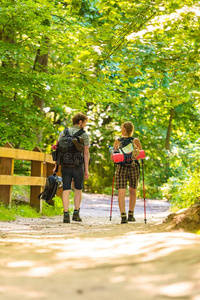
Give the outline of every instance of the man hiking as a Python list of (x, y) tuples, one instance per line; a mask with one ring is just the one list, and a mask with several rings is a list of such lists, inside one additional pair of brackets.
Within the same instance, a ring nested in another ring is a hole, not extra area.
[[(142, 149), (139, 139), (132, 137), (134, 130), (134, 125), (130, 122), (124, 122), (121, 127), (121, 138), (117, 139), (114, 143), (114, 151), (119, 151), (123, 152), (124, 156), (124, 162), (118, 164), (116, 172), (116, 189), (118, 189), (118, 202), (121, 215), (121, 223), (133, 222), (135, 221), (134, 214), (134, 210), (136, 202), (136, 189), (139, 181), (140, 171), (140, 166), (138, 160), (135, 159), (134, 154), (135, 149), (138, 151)], [(127, 217), (125, 207), (125, 198), (126, 194), (127, 182), (129, 182), (129, 203), (128, 220)]]
[(74, 198), (74, 210), (72, 220), (75, 221), (81, 222), (82, 220), (80, 216), (80, 207), (82, 196), (83, 180), (89, 178), (89, 147), (90, 143), (88, 134), (83, 130), (88, 120), (86, 115), (82, 113), (77, 113), (72, 119), (73, 125), (71, 128), (67, 128), (61, 132), (58, 140), (57, 151), (57, 161), (53, 170), (54, 173), (60, 164), (61, 169), (63, 184), (63, 193), (62, 197), (64, 212), (63, 223), (70, 223), (69, 206), (69, 198), (71, 189), (72, 179), (74, 182), (75, 193)]

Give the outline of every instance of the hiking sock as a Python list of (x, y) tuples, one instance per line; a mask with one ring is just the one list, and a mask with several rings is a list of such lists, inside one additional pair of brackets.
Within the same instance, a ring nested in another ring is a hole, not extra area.
[(75, 208), (74, 210), (72, 219), (73, 221), (82, 222), (82, 219), (81, 219), (79, 214), (80, 210), (81, 209), (76, 210)]
[(126, 213), (121, 213), (121, 224), (128, 223)]
[(128, 221), (131, 222), (135, 222), (136, 220), (133, 215), (134, 215), (134, 211), (129, 211), (128, 214)]
[(63, 223), (70, 223), (70, 217), (69, 212), (64, 212), (63, 219)]

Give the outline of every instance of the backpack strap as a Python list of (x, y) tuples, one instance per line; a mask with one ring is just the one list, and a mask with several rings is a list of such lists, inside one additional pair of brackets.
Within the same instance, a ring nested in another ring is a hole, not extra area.
[(127, 145), (124, 146), (123, 147), (123, 142), (127, 140), (130, 142), (126, 145), (130, 144), (129, 143), (133, 142), (134, 138), (135, 137), (129, 137), (127, 138), (120, 138), (118, 139), (120, 143), (119, 149), (124, 153), (122, 149), (122, 148), (126, 146)]
[(73, 137), (77, 137), (83, 134), (84, 133), (86, 132), (82, 129), (80, 129), (80, 130), (76, 132), (73, 136)]
[(63, 136), (69, 135), (69, 131), (68, 128), (65, 128), (63, 134), (65, 135)]

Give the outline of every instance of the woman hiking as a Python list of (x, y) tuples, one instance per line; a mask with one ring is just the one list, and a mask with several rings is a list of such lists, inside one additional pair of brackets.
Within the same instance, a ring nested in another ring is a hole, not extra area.
[[(140, 167), (139, 162), (134, 158), (137, 156), (135, 152), (138, 154), (139, 150), (143, 150), (141, 144), (138, 138), (133, 138), (132, 136), (134, 132), (134, 127), (132, 122), (124, 122), (121, 127), (121, 138), (115, 140), (114, 145), (114, 151), (119, 151), (123, 152), (125, 157), (124, 162), (117, 165), (116, 176), (116, 189), (118, 189), (118, 202), (121, 215), (121, 223), (133, 222), (136, 221), (134, 217), (134, 210), (136, 202), (136, 190), (138, 185), (140, 173)], [(128, 220), (127, 218), (125, 206), (125, 199), (126, 193), (127, 183), (129, 183), (129, 203)]]

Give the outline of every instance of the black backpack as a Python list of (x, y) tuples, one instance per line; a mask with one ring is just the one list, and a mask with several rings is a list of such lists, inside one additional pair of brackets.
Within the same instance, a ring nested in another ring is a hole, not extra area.
[[(64, 131), (64, 135), (61, 138), (58, 143), (56, 152), (57, 160), (57, 164), (62, 165), (78, 166), (82, 164), (83, 164), (84, 160), (83, 151), (84, 147), (81, 145), (81, 141), (79, 136), (86, 132), (82, 129), (81, 129), (73, 135), (70, 135), (67, 127)], [(82, 150), (78, 149), (77, 148), (77, 141), (80, 147), (81, 146), (82, 146)]]
[(120, 143), (120, 145), (119, 150), (123, 153), (124, 157), (124, 161), (119, 163), (119, 164), (126, 165), (130, 165), (132, 164), (134, 159), (133, 156), (133, 150), (127, 153), (127, 150), (125, 153), (125, 148), (127, 149), (129, 145), (133, 145), (133, 141), (134, 139), (133, 137), (129, 137), (127, 138), (121, 138), (119, 139)]
[(55, 172), (54, 174), (48, 177), (46, 181), (45, 187), (43, 192), (39, 194), (38, 199), (42, 199), (46, 201), (48, 204), (48, 202), (51, 203), (52, 198), (55, 196), (58, 189), (58, 188), (62, 187), (62, 178), (57, 176)]

